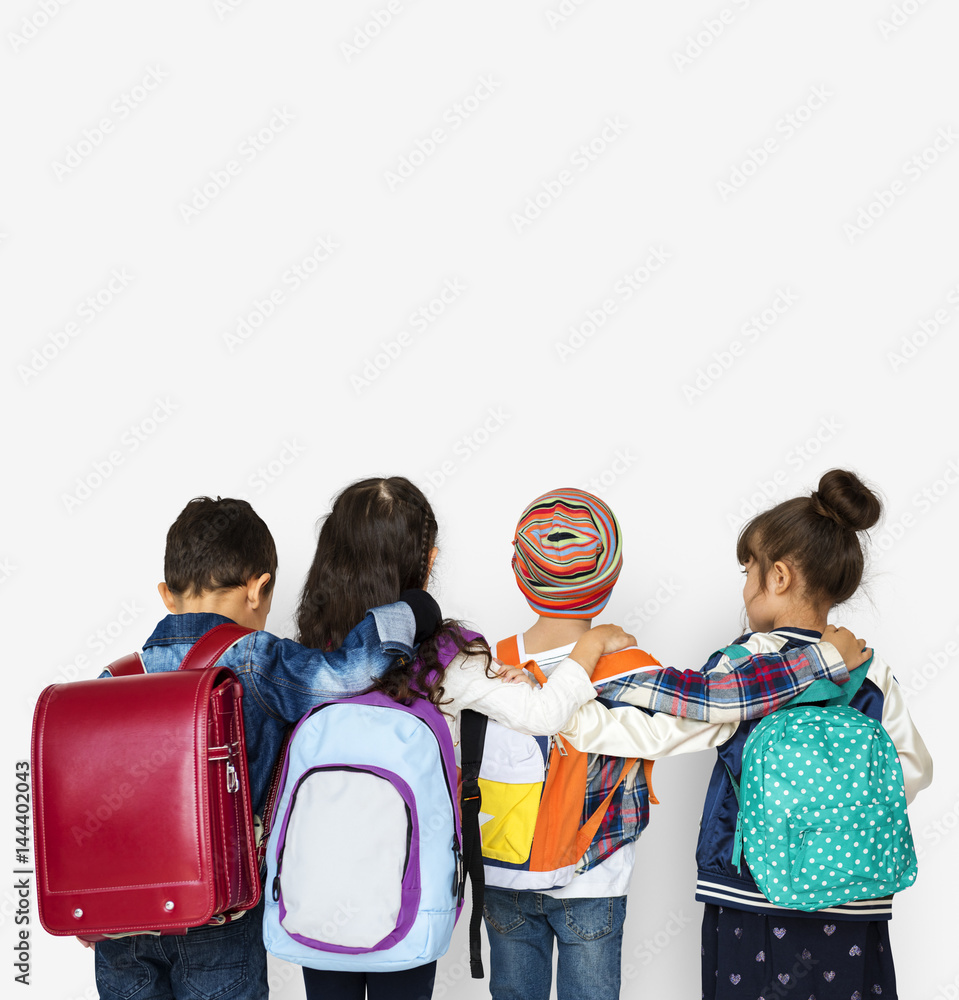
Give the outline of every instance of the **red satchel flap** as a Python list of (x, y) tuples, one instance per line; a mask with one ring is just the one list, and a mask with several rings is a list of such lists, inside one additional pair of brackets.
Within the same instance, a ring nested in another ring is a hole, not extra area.
[[(206, 923), (215, 911), (216, 867), (208, 812), (210, 704), (213, 691), (222, 684), (238, 683), (230, 669), (192, 669), (52, 685), (42, 692), (34, 715), (33, 750), (39, 917), (44, 928), (55, 935), (93, 935), (148, 930), (171, 930)], [(227, 625), (234, 633), (223, 649), (249, 630)]]

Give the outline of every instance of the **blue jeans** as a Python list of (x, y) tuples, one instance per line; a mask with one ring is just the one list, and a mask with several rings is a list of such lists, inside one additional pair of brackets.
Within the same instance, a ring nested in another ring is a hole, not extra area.
[(490, 990), (493, 1000), (550, 1000), (553, 938), (558, 943), (557, 1000), (617, 1000), (620, 994), (622, 937), (626, 910), (626, 897), (575, 898), (557, 899), (540, 893), (511, 891), (486, 887), (484, 913), (490, 946)]
[(268, 995), (266, 951), (262, 941), (263, 902), (238, 920), (222, 926), (192, 929), (185, 935), (142, 935), (97, 942), (95, 968), (100, 1000), (266, 1000)]

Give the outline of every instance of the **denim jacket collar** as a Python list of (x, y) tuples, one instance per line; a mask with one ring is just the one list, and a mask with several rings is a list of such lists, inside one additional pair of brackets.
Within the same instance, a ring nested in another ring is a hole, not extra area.
[(153, 632), (143, 645), (144, 650), (148, 647), (188, 643), (193, 644), (209, 630), (220, 624), (235, 624), (228, 617), (215, 613), (197, 613), (169, 614), (159, 622)]

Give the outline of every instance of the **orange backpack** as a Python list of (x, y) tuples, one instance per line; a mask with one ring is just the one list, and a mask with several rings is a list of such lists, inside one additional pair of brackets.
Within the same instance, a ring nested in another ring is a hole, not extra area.
[[(603, 828), (612, 806), (623, 799), (623, 782), (641, 759), (597, 757), (577, 750), (559, 737), (533, 737), (519, 734), (490, 720), (487, 726), (481, 769), (483, 853), (487, 885), (506, 888), (538, 891), (567, 885), (576, 874), (581, 861)], [(661, 664), (642, 650), (633, 648), (603, 657), (591, 679), (597, 683)], [(608, 771), (618, 766), (618, 775), (597, 805), (586, 808), (591, 774)], [(648, 819), (648, 802), (656, 802), (650, 783), (652, 761), (641, 760), (641, 773), (634, 776), (640, 797), (645, 796), (643, 816)], [(520, 658), (515, 635), (497, 644), (497, 657), (506, 664), (519, 665)], [(637, 836), (646, 820), (636, 819), (631, 828), (614, 835), (603, 857)], [(533, 659), (522, 664), (541, 685), (549, 682)]]

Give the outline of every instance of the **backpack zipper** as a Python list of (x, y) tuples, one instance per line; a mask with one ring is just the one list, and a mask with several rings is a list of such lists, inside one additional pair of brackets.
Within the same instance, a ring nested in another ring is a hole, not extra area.
[[(453, 896), (459, 900), (465, 897), (465, 872), (462, 851), (462, 832), (457, 821), (457, 811), (454, 791), (446, 761), (439, 739), (429, 722), (409, 712), (413, 719), (426, 726), (437, 745), (450, 805), (453, 825), (454, 884), (452, 890)], [(279, 901), (280, 883), (280, 873), (285, 845), (285, 840), (277, 852), (277, 872), (272, 884), (273, 901)], [(288, 746), (296, 729), (309, 718), (322, 709), (338, 702), (327, 702), (315, 707), (303, 717), (294, 729), (288, 733), (281, 749), (281, 754)], [(299, 779), (287, 807), (287, 813), (291, 809), (301, 783), (310, 771)], [(404, 868), (404, 875), (408, 865), (412, 834), (411, 820), (407, 836), (407, 859)], [(280, 771), (285, 770), (285, 763), (283, 768), (278, 770), (276, 775), (277, 785), (282, 780)], [(357, 770), (361, 769), (342, 766), (338, 769)], [(329, 768), (316, 768), (312, 771), (324, 770)], [(270, 833), (275, 824), (271, 822)], [(279, 805), (276, 799), (274, 810)], [(410, 807), (406, 806), (408, 815)]]
[[(300, 788), (307, 778), (316, 773), (328, 771), (348, 771), (356, 773), (371, 774), (368, 768), (345, 765), (324, 765), (312, 768), (302, 774), (297, 782), (287, 807), (287, 815), (291, 812)], [(403, 878), (405, 879), (409, 867), (412, 839), (412, 814), (409, 804), (404, 801), (404, 807), (407, 818), (406, 853), (403, 870)], [(280, 880), (286, 837), (279, 848), (277, 856), (277, 867), (276, 874), (272, 882), (272, 895), (274, 902), (279, 902), (281, 887)], [(387, 780), (378, 775), (374, 775), (382, 780)]]

